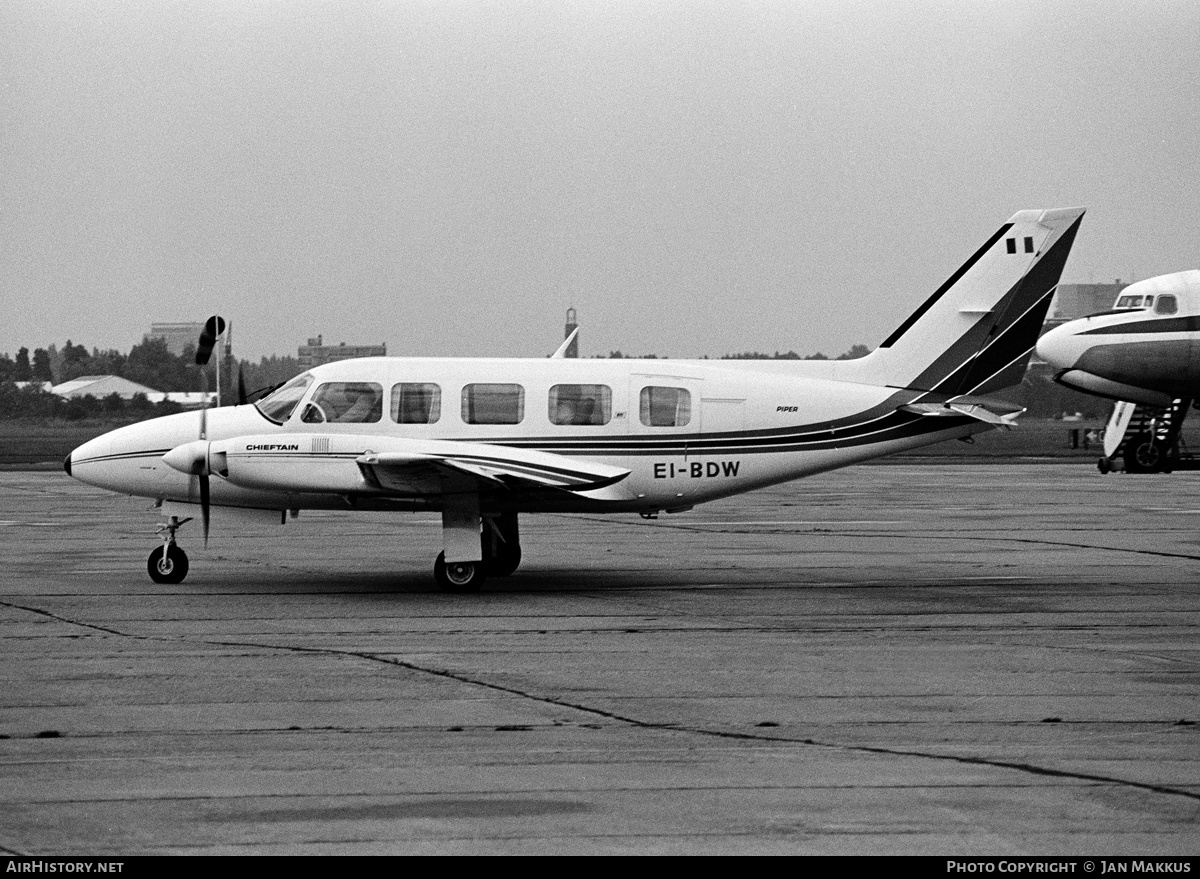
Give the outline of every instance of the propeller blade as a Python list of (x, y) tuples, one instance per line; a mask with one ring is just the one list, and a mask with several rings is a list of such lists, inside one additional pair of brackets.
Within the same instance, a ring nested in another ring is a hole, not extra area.
[(201, 366), (207, 364), (211, 356), (218, 337), (224, 332), (225, 322), (220, 316), (214, 315), (207, 320), (200, 335), (195, 359), (197, 364)]
[(202, 440), (206, 439), (208, 400), (208, 386), (207, 373), (201, 368), (202, 390), (202, 407), (200, 411), (200, 417), (199, 438)]
[(199, 482), (202, 519), (205, 544), (206, 548), (208, 544), (210, 522), (210, 493), (209, 478), (207, 468), (207, 462), (205, 462), (202, 471), (198, 474)]
[(238, 405), (244, 405), (249, 402), (243, 373), (241, 368), (239, 365), (238, 378)]

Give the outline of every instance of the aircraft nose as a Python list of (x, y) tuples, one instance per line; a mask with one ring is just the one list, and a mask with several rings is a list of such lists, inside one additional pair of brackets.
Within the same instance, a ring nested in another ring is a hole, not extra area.
[(71, 455), (74, 453), (69, 453), (65, 458), (63, 464), (65, 472), (69, 477), (71, 474), (72, 464)]
[(1036, 347), (1037, 356), (1059, 369), (1070, 369), (1074, 366), (1083, 350), (1087, 347), (1086, 343), (1080, 340), (1076, 327), (1066, 323), (1049, 331), (1038, 340)]

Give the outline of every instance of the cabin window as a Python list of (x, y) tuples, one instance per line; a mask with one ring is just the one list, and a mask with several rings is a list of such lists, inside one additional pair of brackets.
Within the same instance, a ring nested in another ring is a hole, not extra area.
[(516, 384), (491, 384), (479, 383), (464, 386), (462, 394), (462, 420), (469, 424), (516, 424), (522, 422), (524, 415), (524, 388)]
[(561, 425), (606, 425), (611, 419), (611, 404), (612, 394), (610, 386), (599, 385), (560, 384), (552, 387), (549, 394), (549, 418), (552, 424)]
[(304, 374), (289, 381), (255, 404), (256, 408), (268, 419), (277, 423), (281, 424), (290, 418), (295, 408), (313, 381), (313, 376), (309, 374)]
[(391, 417), (396, 423), (407, 424), (428, 424), (435, 423), (440, 420), (441, 390), (437, 384), (427, 383), (401, 383), (393, 386), (391, 394)]
[(639, 404), (639, 416), (642, 424), (650, 427), (685, 426), (690, 422), (690, 392), (682, 388), (651, 386), (641, 389)]
[(1155, 313), (1167, 315), (1176, 313), (1178, 309), (1176, 296), (1169, 294), (1159, 295), (1155, 309)]
[(381, 421), (383, 394), (381, 384), (367, 382), (333, 382), (320, 385), (310, 401), (305, 406), (300, 420), (307, 423), (370, 423)]

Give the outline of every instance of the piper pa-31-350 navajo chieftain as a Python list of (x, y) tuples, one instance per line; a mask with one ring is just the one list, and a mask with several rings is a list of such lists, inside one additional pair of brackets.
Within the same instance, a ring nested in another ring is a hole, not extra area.
[(847, 361), (724, 361), (608, 359), (484, 359), (379, 357), (340, 361), (310, 369), (255, 403), (166, 416), (116, 430), (76, 448), (64, 462), (68, 474), (94, 486), (162, 501), (164, 544), (151, 553), (147, 569), (156, 582), (179, 582), (188, 568), (174, 532), (198, 510), (207, 528), (210, 507), (237, 507), (286, 513), (306, 509), (428, 511), (441, 513), (444, 549), (434, 565), (435, 580), (447, 591), (474, 591), (486, 576), (510, 575), (521, 561), (518, 514), (539, 512), (636, 513), (649, 517), (925, 445), (1010, 425), (1021, 408), (985, 396), (1021, 381), (1084, 211), (1074, 209), (1020, 211), (1004, 224), (871, 355)]
[[(1179, 465), (1176, 441), (1189, 408), (1200, 396), (1200, 271), (1192, 270), (1145, 279), (1121, 290), (1112, 310), (1068, 322), (1047, 332), (1037, 343), (1037, 354), (1058, 370), (1055, 380), (1068, 388), (1119, 401), (1105, 432), (1105, 458), (1101, 459), (1101, 470), (1105, 473), (1127, 431), (1133, 435), (1124, 445), (1124, 464), (1127, 472), (1156, 472)], [(1156, 413), (1152, 423), (1130, 429), (1138, 405)]]

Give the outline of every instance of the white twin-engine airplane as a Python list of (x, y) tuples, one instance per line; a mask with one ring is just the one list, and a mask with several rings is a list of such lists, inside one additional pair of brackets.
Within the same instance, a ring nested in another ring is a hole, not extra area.
[(119, 493), (158, 499), (164, 516), (163, 545), (150, 553), (148, 572), (156, 582), (180, 582), (187, 573), (187, 557), (175, 542), (177, 528), (199, 511), (207, 529), (210, 506), (265, 511), (281, 520), (301, 509), (428, 511), (441, 513), (444, 550), (434, 565), (435, 579), (447, 591), (474, 591), (487, 575), (506, 576), (520, 564), (518, 514), (543, 512), (636, 513), (649, 517), (902, 451), (1011, 424), (1022, 409), (984, 395), (1020, 383), (1084, 211), (1073, 209), (1019, 211), (872, 353), (849, 361), (709, 361), (705, 360), (370, 358), (329, 363), (298, 376), (257, 403), (167, 416), (112, 431), (75, 449), (64, 462), (68, 475)]

